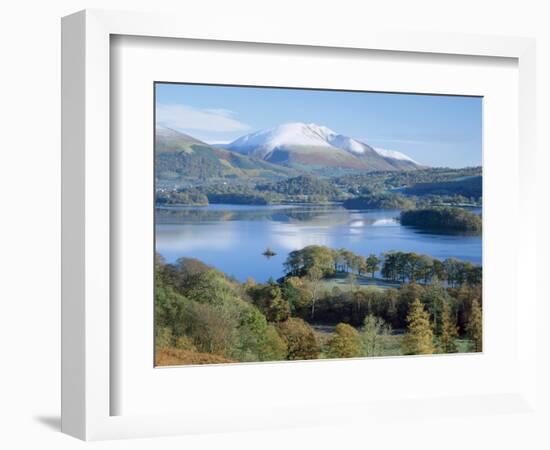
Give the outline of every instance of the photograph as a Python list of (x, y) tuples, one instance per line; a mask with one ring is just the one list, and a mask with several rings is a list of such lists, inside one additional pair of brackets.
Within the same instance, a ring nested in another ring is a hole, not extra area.
[(155, 222), (154, 303), (155, 366), (225, 364), (470, 353), (483, 352), (482, 245), (482, 175), (483, 97), (471, 96), (294, 88), (279, 86), (247, 86), (165, 82), (154, 82), (154, 218)]

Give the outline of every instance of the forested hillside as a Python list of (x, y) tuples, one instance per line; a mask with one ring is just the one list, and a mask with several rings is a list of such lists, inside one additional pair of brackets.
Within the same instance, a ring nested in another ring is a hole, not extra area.
[[(280, 280), (258, 283), (251, 279), (242, 284), (196, 259), (182, 258), (175, 264), (166, 264), (159, 255), (156, 260), (155, 283), (155, 307), (156, 365), (225, 363), (230, 362), (292, 360), (380, 356), (385, 355), (443, 353), (462, 351), (481, 351), (481, 267), (453, 259), (442, 261), (414, 253), (392, 252), (382, 255), (358, 255), (346, 249), (337, 250), (321, 246), (310, 246), (290, 253), (285, 263), (287, 275)], [(376, 272), (394, 287), (378, 289), (364, 283), (377, 281)], [(346, 277), (346, 283), (340, 288), (331, 286), (333, 277)]]

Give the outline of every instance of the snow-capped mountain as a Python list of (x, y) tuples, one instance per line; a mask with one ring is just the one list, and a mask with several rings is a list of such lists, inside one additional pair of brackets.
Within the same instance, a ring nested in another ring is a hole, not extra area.
[(288, 146), (307, 146), (332, 147), (341, 148), (356, 153), (364, 153), (365, 149), (365, 145), (351, 138), (341, 135), (326, 127), (314, 124), (296, 123), (287, 123), (268, 130), (264, 130), (243, 136), (230, 144), (231, 147), (239, 148), (248, 147), (260, 148), (267, 152), (271, 151), (277, 148)]
[(399, 160), (409, 161), (415, 164), (421, 165), (418, 162), (403, 153), (394, 150), (390, 150), (381, 148), (374, 148), (375, 151), (382, 156), (386, 158), (389, 158)]
[(243, 136), (228, 144), (223, 147), (235, 152), (248, 155), (274, 163), (310, 170), (333, 168), (361, 170), (394, 170), (413, 169), (421, 166), (403, 153), (374, 148), (358, 140), (338, 133), (326, 127), (311, 123), (286, 123), (271, 129), (263, 130)]

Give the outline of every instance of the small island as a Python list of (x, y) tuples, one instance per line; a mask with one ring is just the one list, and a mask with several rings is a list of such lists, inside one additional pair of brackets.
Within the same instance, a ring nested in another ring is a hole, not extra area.
[(448, 232), (467, 232), (477, 234), (481, 234), (482, 228), (482, 222), (481, 217), (469, 211), (460, 208), (446, 207), (436, 207), (432, 208), (417, 209), (400, 212), (400, 221), (402, 225), (411, 226), (430, 230)]
[(276, 256), (277, 253), (273, 251), (270, 247), (267, 247), (265, 251), (261, 254), (263, 255), (267, 258), (272, 258), (270, 257)]

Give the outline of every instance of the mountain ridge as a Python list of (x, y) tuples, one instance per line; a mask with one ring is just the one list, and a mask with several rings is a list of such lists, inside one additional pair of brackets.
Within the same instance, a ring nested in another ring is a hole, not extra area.
[(242, 136), (228, 144), (218, 146), (234, 152), (282, 165), (299, 168), (303, 170), (309, 166), (314, 171), (318, 166), (371, 171), (380, 170), (409, 170), (424, 167), (407, 155), (392, 150), (378, 149), (356, 139), (336, 132), (325, 126), (309, 123), (295, 122), (282, 124), (273, 128), (258, 131)]

